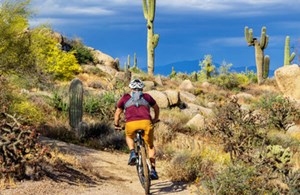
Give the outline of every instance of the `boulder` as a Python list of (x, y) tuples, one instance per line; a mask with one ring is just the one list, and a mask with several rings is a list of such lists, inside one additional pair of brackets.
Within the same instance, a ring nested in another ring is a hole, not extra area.
[(214, 111), (213, 113), (212, 109), (206, 108), (192, 103), (188, 103), (186, 109), (183, 109), (183, 112), (190, 115), (195, 115), (200, 113), (205, 116), (210, 117), (214, 116)]
[(147, 93), (153, 97), (156, 101), (159, 107), (162, 108), (168, 108), (170, 104), (169, 105), (169, 101), (166, 94), (164, 92), (153, 90), (148, 91), (144, 92)]
[(154, 89), (155, 87), (155, 83), (152, 81), (143, 81), (144, 85), (145, 83), (144, 91), (149, 91)]
[(278, 86), (281, 92), (285, 95), (297, 100), (300, 100), (300, 68), (298, 65), (294, 64), (295, 65), (287, 65), (280, 68), (275, 71), (275, 78)]
[(158, 76), (155, 76), (155, 82), (158, 84), (156, 85), (163, 86), (162, 78), (159, 74)]
[(98, 64), (95, 66), (104, 72), (114, 77), (116, 75), (117, 71), (117, 70), (108, 66)]
[(194, 127), (198, 130), (205, 125), (205, 121), (204, 117), (200, 114), (195, 115), (191, 120), (190, 119), (186, 125), (189, 127)]
[(195, 88), (190, 80), (185, 80), (180, 84), (179, 89), (185, 91), (190, 91), (188, 92), (194, 91)]
[(102, 65), (107, 66), (116, 70), (120, 69), (119, 68), (116, 60), (110, 56), (98, 50), (92, 50), (92, 53), (94, 56), (96, 63)]
[(238, 103), (242, 104), (240, 103), (245, 103), (245, 102), (254, 100), (255, 99), (253, 95), (246, 93), (242, 92), (240, 93), (239, 93), (235, 95), (231, 96), (233, 97), (231, 98), (236, 97), (238, 101)]
[(190, 103), (192, 103), (196, 101), (196, 96), (194, 94), (184, 91), (180, 91), (179, 93), (179, 97), (181, 102)]
[(164, 91), (167, 96), (167, 97), (169, 101), (170, 106), (178, 105), (179, 103), (179, 92), (175, 90), (168, 90)]
[(287, 131), (287, 134), (291, 135), (291, 136), (296, 138), (300, 140), (300, 125), (295, 125), (291, 126)]

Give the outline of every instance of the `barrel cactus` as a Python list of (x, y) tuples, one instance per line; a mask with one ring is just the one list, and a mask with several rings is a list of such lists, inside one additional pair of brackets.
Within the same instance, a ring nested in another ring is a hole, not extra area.
[(83, 114), (83, 85), (81, 81), (79, 79), (75, 78), (76, 79), (73, 79), (70, 85), (69, 92), (69, 122), (70, 126), (74, 129), (78, 129), (79, 124), (82, 120)]

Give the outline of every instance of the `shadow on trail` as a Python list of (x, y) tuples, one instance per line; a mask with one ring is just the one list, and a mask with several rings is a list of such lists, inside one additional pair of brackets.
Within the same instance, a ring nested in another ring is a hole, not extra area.
[(163, 181), (161, 182), (155, 183), (151, 185), (151, 194), (154, 195), (167, 194), (172, 193), (179, 192), (183, 191), (187, 189), (187, 183), (183, 182), (177, 182)]
[(77, 170), (73, 167), (66, 164), (62, 164), (58, 164), (44, 167), (43, 169), (45, 176), (56, 182), (62, 182), (67, 183), (70, 185), (80, 185), (85, 184), (91, 186), (95, 186), (99, 183), (96, 181), (102, 178), (96, 178), (78, 170)]

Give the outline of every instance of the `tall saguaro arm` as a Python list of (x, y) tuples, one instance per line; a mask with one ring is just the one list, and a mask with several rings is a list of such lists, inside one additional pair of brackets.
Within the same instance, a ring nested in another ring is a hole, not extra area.
[(264, 56), (264, 50), (268, 45), (269, 40), (269, 36), (266, 33), (266, 27), (262, 27), (260, 40), (257, 40), (257, 38), (254, 38), (253, 35), (253, 30), (248, 28), (246, 25), (244, 32), (246, 41), (249, 47), (250, 46), (254, 46), (255, 50), (255, 54), (256, 64), (257, 74), (258, 84), (262, 84), (264, 79), (268, 77), (269, 71), (269, 66), (270, 60), (269, 56)]
[(154, 34), (154, 22), (155, 16), (156, 0), (143, 0), (143, 10), (144, 16), (147, 21), (147, 60), (148, 74), (151, 76), (153, 76), (154, 72), (154, 49), (157, 47), (159, 39), (159, 34)]

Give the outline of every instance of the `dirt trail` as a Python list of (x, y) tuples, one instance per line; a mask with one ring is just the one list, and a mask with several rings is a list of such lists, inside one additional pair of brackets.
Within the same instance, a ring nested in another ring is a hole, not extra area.
[[(144, 194), (144, 190), (140, 184), (137, 176), (135, 167), (127, 166), (128, 154), (115, 153), (95, 150), (80, 146), (66, 143), (54, 140), (45, 139), (43, 142), (56, 147), (62, 152), (73, 155), (80, 164), (87, 167), (95, 174), (86, 174), (82, 173), (78, 170), (64, 168), (64, 174), (58, 171), (56, 171), (54, 179), (45, 179), (41, 181), (25, 181), (17, 184), (16, 188), (3, 190), (0, 193), (2, 195), (60, 195), (100, 195), (135, 195)], [(151, 194), (156, 195), (165, 194), (184, 195), (193, 194), (188, 186), (182, 183), (174, 183), (166, 179), (163, 175), (158, 162), (157, 169), (161, 179), (152, 182), (151, 189)], [(90, 176), (97, 174), (98, 178)], [(53, 170), (53, 175), (55, 171)]]

